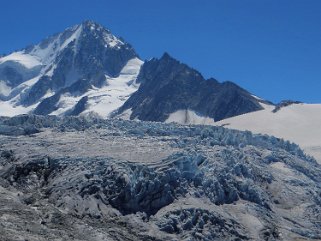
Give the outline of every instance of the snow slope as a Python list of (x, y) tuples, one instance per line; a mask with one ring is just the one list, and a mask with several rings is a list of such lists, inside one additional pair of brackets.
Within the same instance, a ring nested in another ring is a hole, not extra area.
[[(0, 95), (7, 96), (14, 94), (15, 97), (5, 101), (0, 101), (0, 116), (13, 116), (21, 114), (25, 114), (30, 112), (38, 105), (33, 105), (26, 107), (22, 105), (19, 105), (20, 96), (19, 95), (25, 92), (38, 82), (42, 75), (50, 76), (54, 68), (54, 60), (63, 49), (80, 35), (82, 27), (80, 24), (73, 27), (66, 29), (65, 32), (53, 36), (36, 45), (32, 46), (31, 49), (25, 49), (21, 51), (14, 52), (9, 55), (0, 58), (0, 67), (8, 65), (12, 67), (27, 78), (22, 83), (17, 86), (10, 87), (5, 81), (0, 80)], [(36, 74), (30, 75), (30, 79), (26, 73), (37, 68)], [(52, 95), (55, 93), (49, 93), (42, 98), (43, 99)], [(72, 34), (68, 38), (64, 36), (67, 33)]]
[[(70, 43), (79, 37), (82, 27), (81, 25), (77, 25), (73, 27), (66, 29), (65, 32), (61, 33), (57, 36), (53, 36), (45, 40), (47, 42), (47, 46), (43, 46), (43, 42), (32, 47), (31, 51), (26, 49), (25, 50), (14, 52), (9, 55), (0, 58), (0, 64), (8, 63), (12, 62), (21, 64), (23, 66), (28, 69), (43, 65), (43, 66), (51, 64), (60, 52)], [(71, 36), (67, 38), (63, 35), (67, 32), (71, 32)]]
[(0, 79), (0, 95), (8, 96), (9, 95), (11, 91), (11, 87), (7, 85), (5, 81), (1, 81)]
[(59, 109), (51, 113), (53, 115), (62, 115), (67, 111), (72, 109), (77, 103), (80, 99), (86, 96), (88, 97), (88, 101), (86, 105), (86, 110), (82, 114), (94, 113), (104, 118), (108, 117), (111, 113), (120, 107), (129, 97), (133, 93), (138, 89), (139, 85), (135, 81), (139, 72), (140, 68), (143, 63), (140, 59), (136, 58), (130, 60), (122, 70), (119, 76), (115, 78), (111, 78), (106, 75), (106, 85), (101, 88), (93, 88), (81, 96), (63, 95), (60, 99), (58, 105), (59, 105)]
[(19, 51), (11, 54), (2, 58), (0, 58), (0, 64), (2, 64), (8, 62), (14, 62), (18, 63), (22, 65), (26, 68), (30, 69), (40, 65), (42, 65), (41, 59), (37, 56), (27, 54), (23, 51)]
[(11, 117), (16, 115), (25, 114), (32, 110), (35, 106), (30, 106), (26, 108), (26, 107), (21, 106), (17, 106), (13, 103), (10, 101), (0, 101), (0, 116), (7, 116)]
[[(73, 41), (78, 39), (81, 33), (82, 29), (82, 25), (76, 25), (72, 27), (67, 29), (63, 32), (59, 34), (48, 39), (48, 45), (46, 46), (42, 46), (42, 44), (35, 45), (31, 51), (29, 55), (34, 56), (39, 59), (40, 59), (42, 63), (47, 65), (52, 63), (57, 56), (62, 51)], [(67, 33), (71, 35), (69, 36), (65, 36)]]
[(105, 87), (98, 89), (94, 89), (88, 92), (89, 99), (87, 109), (84, 113), (94, 112), (98, 114), (103, 117), (107, 117), (114, 111), (123, 105), (128, 98), (133, 93), (138, 90), (139, 86), (140, 85), (135, 82), (143, 61), (137, 58), (130, 60), (127, 64), (122, 70), (118, 78), (106, 78), (107, 84)]
[(310, 155), (314, 156), (320, 163), (321, 161), (321, 104), (295, 104), (282, 108), (274, 114), (272, 111), (275, 106), (264, 105), (265, 109), (261, 111), (254, 112), (223, 120), (215, 123), (215, 125), (221, 125), (228, 128), (242, 130), (248, 130), (254, 133), (259, 133), (271, 135), (288, 140), (289, 140), (298, 144)]

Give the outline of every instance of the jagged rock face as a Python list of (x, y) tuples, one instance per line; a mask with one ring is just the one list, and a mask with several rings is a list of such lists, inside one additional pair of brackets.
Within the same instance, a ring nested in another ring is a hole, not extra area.
[(114, 36), (111, 32), (100, 25), (91, 21), (86, 21), (81, 24), (67, 29), (61, 33), (52, 36), (37, 44), (0, 58), (0, 115), (12, 116), (19, 114), (33, 113), (40, 115), (99, 115), (105, 118), (120, 115), (127, 118), (130, 112), (130, 119), (136, 119), (154, 121), (166, 121), (171, 113), (187, 110), (216, 121), (226, 118), (262, 109), (259, 99), (255, 98), (243, 89), (230, 82), (219, 83), (214, 79), (205, 80), (197, 71), (177, 61), (166, 54), (160, 59), (153, 59), (145, 63), (141, 71), (142, 62), (132, 47), (122, 39)]
[(87, 21), (54, 35), (37, 44), (0, 58), (0, 115), (10, 116), (31, 113), (39, 115), (58, 115), (62, 116), (75, 115), (98, 115), (104, 118), (119, 116), (126, 118), (153, 121), (171, 122), (170, 114), (183, 111), (192, 111), (194, 115), (207, 118), (213, 122), (238, 115), (263, 109), (259, 102), (264, 102), (231, 82), (220, 83), (214, 79), (205, 80), (200, 73), (166, 54), (160, 59), (153, 59), (143, 64), (133, 48), (122, 39), (114, 36), (111, 32), (100, 25), (91, 21)]
[[(0, 118), (0, 235), (6, 240), (32, 239), (37, 240), (65, 239), (88, 240), (299, 240), (320, 239), (321, 188), (320, 184), (321, 167), (314, 159), (307, 157), (297, 145), (272, 137), (225, 129), (220, 127), (184, 126), (169, 124), (73, 117), (60, 118), (53, 116), (20, 116), (12, 118)], [(38, 131), (28, 132), (32, 127)]]
[(258, 110), (262, 109), (259, 101), (246, 91), (238, 86), (230, 82), (220, 83), (214, 79), (205, 80), (200, 73), (184, 64), (179, 62), (165, 53), (161, 59), (152, 59), (144, 64), (138, 77), (137, 82), (141, 83), (140, 89), (131, 96), (120, 109), (119, 113), (128, 109), (132, 111), (130, 118), (133, 119), (137, 118), (141, 120), (156, 121), (165, 121), (171, 113), (180, 110), (192, 110), (203, 116), (211, 117), (216, 121), (226, 118)]
[(111, 77), (117, 77), (122, 69), (129, 60), (138, 57), (133, 48), (129, 44), (124, 41), (113, 36), (109, 30), (105, 29), (101, 26), (90, 22), (86, 22), (83, 26), (82, 33), (78, 41), (78, 46), (77, 54), (74, 61), (75, 61), (74, 65), (85, 75), (92, 75), (96, 73), (101, 71)]

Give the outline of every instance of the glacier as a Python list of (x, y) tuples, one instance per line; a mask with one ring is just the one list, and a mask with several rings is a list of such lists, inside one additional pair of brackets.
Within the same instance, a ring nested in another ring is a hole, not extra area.
[(72, 117), (23, 115), (10, 118), (0, 117), (0, 236), (7, 240), (210, 240), (321, 240), (320, 224), (321, 202), (321, 166), (311, 157), (306, 155), (297, 145), (272, 136), (253, 134), (247, 131), (228, 130), (222, 127), (210, 126), (167, 124), (152, 122), (129, 121), (118, 119), (103, 119), (92, 116)]

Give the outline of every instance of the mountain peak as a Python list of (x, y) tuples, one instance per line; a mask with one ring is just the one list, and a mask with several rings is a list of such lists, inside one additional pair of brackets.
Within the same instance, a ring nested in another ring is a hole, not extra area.
[(168, 52), (164, 52), (164, 53), (161, 58), (162, 59), (171, 59), (172, 58), (169, 54)]
[(161, 58), (160, 57), (160, 61), (173, 61), (180, 62), (178, 60), (171, 56), (168, 52), (164, 52)]
[(92, 20), (87, 19), (85, 20), (81, 23), (81, 25), (85, 26), (88, 25), (86, 26), (96, 25), (100, 25), (100, 24)]
[(83, 21), (80, 25), (85, 31), (88, 30), (91, 32), (96, 32), (96, 31), (100, 32), (101, 31), (106, 32), (110, 34), (111, 34), (111, 31), (103, 26), (103, 25), (100, 24), (91, 20), (87, 20)]
[[(33, 111), (38, 114), (69, 114), (78, 112), (86, 107), (86, 111), (93, 110), (106, 116), (117, 108), (122, 107), (118, 113), (131, 108), (132, 113), (131, 117), (146, 120), (165, 121), (171, 113), (187, 109), (216, 120), (260, 109), (259, 103), (250, 94), (234, 84), (228, 83), (221, 84), (213, 81), (206, 81), (198, 71), (179, 61), (166, 52), (159, 58), (155, 58), (143, 64), (139, 57), (131, 45), (114, 35), (102, 25), (91, 20), (86, 20), (42, 41), (38, 44), (0, 59), (0, 99), (5, 100), (14, 113), (15, 107), (20, 106), (23, 112)], [(89, 97), (83, 99), (84, 95)]]
[(111, 48), (120, 49), (123, 47), (128, 48), (126, 49), (131, 49), (131, 46), (127, 43), (120, 37), (113, 35), (111, 31), (102, 25), (91, 20), (86, 20), (82, 22), (82, 23), (78, 25), (81, 29), (81, 33), (80, 38), (88, 38), (90, 41), (95, 42), (99, 41), (102, 43), (105, 48)]
[(119, 49), (124, 46), (128, 49), (132, 49), (130, 45), (120, 38), (117, 37), (111, 33), (112, 32), (100, 24), (95, 22), (91, 20), (86, 20), (81, 23), (68, 28), (61, 32), (51, 36), (45, 39), (38, 44), (25, 49), (25, 53), (30, 54), (36, 56), (42, 60), (47, 64), (53, 60), (59, 52), (60, 52), (71, 44), (74, 45), (74, 49), (79, 49), (73, 42), (79, 43), (90, 42), (92, 47), (95, 43), (101, 45), (105, 48), (114, 48)]
[[(107, 79), (121, 76), (125, 76), (124, 72), (126, 72), (126, 78), (120, 80), (133, 83), (140, 68), (141, 62), (132, 46), (122, 39), (115, 36), (107, 29), (101, 25), (91, 20), (87, 20), (77, 25), (75, 25), (49, 37), (37, 44), (11, 54), (0, 59), (0, 87), (4, 86), (0, 91), (0, 99), (8, 101), (16, 97), (13, 101), (15, 106), (21, 106), (22, 111), (29, 111), (28, 107), (31, 111), (31, 106), (37, 104), (37, 113), (46, 113), (49, 109), (52, 112), (58, 110), (55, 114), (65, 112), (77, 102), (80, 97), (91, 90), (91, 94), (95, 90), (107, 85), (111, 85)], [(64, 103), (64, 95), (73, 95), (74, 103)], [(117, 99), (122, 104), (125, 101)], [(93, 101), (91, 97), (88, 102)]]

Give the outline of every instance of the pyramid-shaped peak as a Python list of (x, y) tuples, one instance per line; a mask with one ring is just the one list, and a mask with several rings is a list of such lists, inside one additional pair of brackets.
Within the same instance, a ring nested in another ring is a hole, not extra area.
[(167, 62), (173, 62), (180, 63), (180, 61), (179, 61), (173, 57), (167, 52), (162, 53), (164, 54), (156, 61)]
[(87, 20), (89, 19), (85, 20), (82, 22), (82, 25), (100, 25), (98, 23), (92, 20)]
[(171, 56), (170, 55), (168, 52), (164, 52), (161, 58), (162, 59), (175, 59)]
[(111, 31), (100, 24), (91, 20), (86, 20), (81, 23), (82, 24), (76, 25), (79, 27), (74, 29), (76, 29), (80, 28), (82, 33), (78, 36), (83, 39), (87, 39), (92, 42), (96, 42), (101, 40), (106, 47), (114, 48), (119, 49), (123, 47), (129, 49), (133, 48), (126, 42), (125, 42), (123, 38), (115, 36)]
[(84, 30), (88, 32), (106, 32), (110, 34), (111, 34), (111, 31), (102, 25), (94, 21), (90, 20), (86, 20), (84, 21), (79, 25), (84, 29), (82, 30)]
[(88, 27), (93, 26), (102, 26), (102, 25), (92, 20), (85, 20), (80, 24), (84, 26), (90, 26)]

